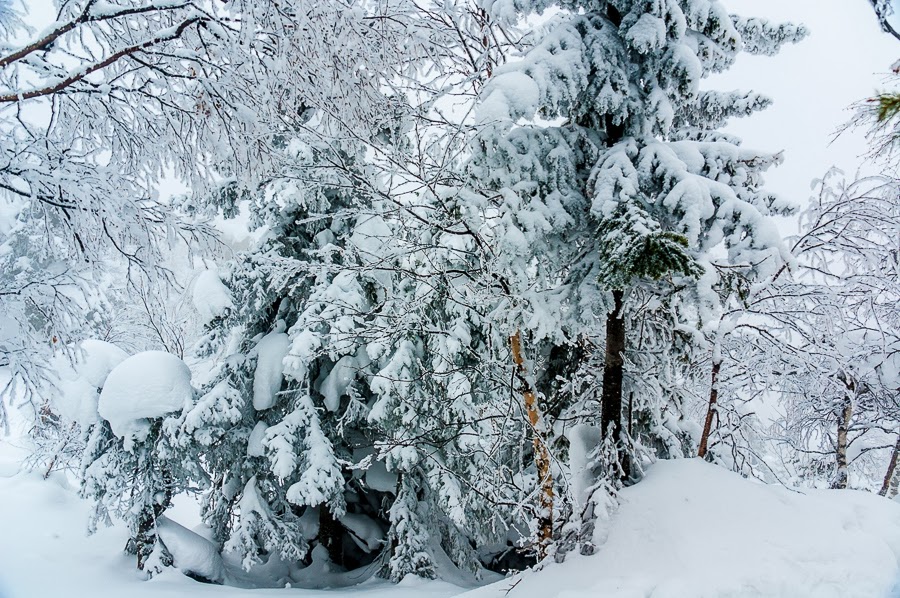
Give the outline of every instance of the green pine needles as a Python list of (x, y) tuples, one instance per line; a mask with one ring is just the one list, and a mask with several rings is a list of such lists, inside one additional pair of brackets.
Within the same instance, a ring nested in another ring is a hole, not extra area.
[(648, 228), (649, 222), (638, 213), (643, 211), (634, 206), (620, 206), (615, 215), (603, 221), (599, 227), (600, 272), (598, 279), (602, 286), (612, 289), (624, 289), (630, 287), (636, 279), (659, 280), (670, 274), (679, 274), (694, 278), (698, 277), (703, 271), (690, 252), (688, 239), (685, 235), (670, 231), (661, 230), (658, 226)]

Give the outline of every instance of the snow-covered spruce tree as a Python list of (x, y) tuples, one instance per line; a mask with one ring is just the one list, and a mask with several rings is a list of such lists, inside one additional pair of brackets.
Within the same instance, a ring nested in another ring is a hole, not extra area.
[[(290, 562), (306, 558), (310, 541), (323, 545), (334, 564), (351, 566), (367, 562), (365, 555), (353, 554), (352, 529), (337, 523), (349, 513), (345, 493), (353, 488), (362, 494), (364, 481), (346, 466), (360, 460), (359, 450), (373, 445), (366, 433), (366, 400), (356, 380), (368, 371), (367, 343), (357, 332), (370, 306), (385, 294), (377, 276), (364, 275), (354, 241), (377, 216), (367, 209), (352, 180), (324, 167), (328, 146), (303, 148), (319, 163), (318, 181), (309, 175), (298, 176), (299, 184), (283, 178), (265, 187), (251, 201), (269, 229), (266, 241), (235, 264), (229, 281), (237, 307), (231, 317), (218, 323), (226, 340), (208, 400), (197, 404), (197, 413), (187, 413), (182, 428), (184, 446), (203, 455), (213, 484), (206, 498), (206, 517), (227, 549), (239, 551), (247, 568), (262, 555), (277, 553)], [(377, 538), (363, 538), (364, 554), (379, 548)], [(373, 491), (366, 509), (381, 507)], [(376, 484), (382, 493), (395, 490)]]
[(160, 436), (161, 421), (153, 422), (147, 438), (134, 444), (127, 450), (111, 430), (107, 422), (103, 421), (93, 425), (84, 453), (81, 475), (83, 480), (82, 495), (95, 503), (89, 530), (96, 531), (98, 525), (111, 525), (114, 518), (126, 521), (130, 535), (125, 551), (137, 557), (137, 569), (153, 574), (172, 564), (171, 557), (157, 540), (155, 525), (157, 520), (171, 505), (171, 500), (176, 490), (169, 464), (161, 457), (163, 441)]
[[(482, 496), (489, 488), (478, 481), (488, 478), (487, 450), (492, 441), (491, 430), (478, 422), (483, 414), (477, 403), (486, 401), (476, 366), (484, 341), (470, 320), (477, 311), (460, 303), (444, 303), (455, 280), (452, 270), (453, 245), (432, 241), (433, 251), (402, 241), (403, 235), (384, 219), (384, 199), (353, 182), (366, 176), (320, 166), (317, 181), (305, 174), (301, 184), (273, 184), (253, 200), (268, 222), (267, 241), (236, 264), (229, 280), (238, 307), (216, 332), (226, 343), (209, 394), (184, 416), (180, 438), (186, 450), (202, 456), (211, 476), (205, 515), (227, 549), (238, 550), (247, 566), (273, 552), (290, 561), (309, 562), (309, 549), (322, 545), (334, 566), (352, 568), (366, 565), (384, 553), (384, 573), (396, 581), (408, 574), (436, 576), (439, 550), (446, 552), (457, 565), (477, 572), (480, 567), (472, 542), (484, 543), (497, 519)], [(360, 161), (357, 167), (374, 177), (377, 173)], [(326, 148), (310, 148), (313, 153), (330, 151)]]
[[(470, 169), (493, 213), (497, 276), (505, 279), (510, 303), (502, 323), (511, 334), (521, 328), (533, 343), (572, 344), (587, 336), (603, 337), (604, 363), (600, 426), (621, 447), (629, 442), (622, 437), (625, 360), (632, 347), (627, 346), (626, 314), (635, 288), (656, 292), (669, 285), (694, 294), (693, 312), (678, 319), (698, 321), (716, 306), (713, 288), (719, 268), (741, 269), (748, 274), (777, 268), (789, 256), (768, 216), (785, 207), (762, 187), (761, 173), (779, 157), (742, 148), (738, 140), (717, 131), (729, 118), (749, 115), (769, 103), (756, 93), (702, 91), (701, 82), (706, 75), (727, 69), (740, 51), (767, 55), (804, 36), (803, 28), (729, 16), (722, 2), (706, 0), (615, 0), (562, 2), (565, 12), (551, 21), (520, 60), (497, 69), (484, 88), (478, 120), (481, 127)], [(522, 16), (549, 6), (543, 2), (496, 2), (489, 8), (500, 17), (513, 11)]]
[[(484, 342), (471, 330), (465, 306), (443, 305), (449, 289), (465, 276), (448, 274), (456, 258), (467, 253), (449, 232), (442, 236), (417, 209), (426, 167), (407, 133), (417, 113), (394, 96), (382, 94), (384, 79), (367, 78), (361, 92), (359, 80), (326, 71), (314, 74), (298, 125), (277, 128), (280, 148), (269, 157), (273, 168), (265, 178), (229, 180), (211, 204), (246, 199), (266, 232), (259, 246), (239, 257), (226, 278), (237, 306), (229, 317), (215, 322), (210, 335), (222, 350), (205, 399), (184, 416), (177, 436), (185, 454), (193, 454), (207, 468), (208, 484), (204, 516), (226, 550), (238, 550), (245, 566), (281, 557), (301, 580), (304, 574), (290, 567), (328, 560), (331, 568), (371, 566), (396, 580), (410, 574), (435, 577), (443, 550), (456, 565), (476, 572), (481, 568), (472, 544), (487, 536), (494, 520), (486, 503), (470, 492), (487, 473), (482, 454), (490, 439), (477, 422), (479, 413), (471, 375), (460, 372), (460, 363), (478, 361), (472, 346)], [(323, 51), (335, 46), (356, 53), (356, 63), (396, 84), (410, 59), (410, 44), (421, 43), (414, 31), (431, 44), (443, 34), (427, 19), (417, 25), (410, 4), (373, 5), (374, 15), (332, 6), (337, 26), (317, 29)], [(341, 96), (344, 85), (363, 100), (349, 115), (336, 110), (329, 95)], [(404, 18), (379, 19), (377, 11), (400, 10)], [(370, 20), (386, 27), (377, 37), (369, 33)], [(409, 231), (399, 225), (407, 219), (419, 225)], [(416, 94), (432, 93), (417, 85)]]
[(126, 550), (137, 557), (137, 568), (151, 575), (172, 564), (172, 557), (157, 535), (157, 522), (178, 492), (190, 487), (198, 472), (197, 463), (178, 459), (168, 428), (194, 400), (190, 369), (178, 357), (162, 351), (149, 351), (132, 356), (115, 367), (105, 379), (98, 406), (100, 420), (91, 425), (82, 460), (82, 495), (95, 503), (89, 529), (95, 530), (98, 523), (109, 524), (113, 516), (127, 522), (131, 534)]
[[(306, 545), (299, 521), (285, 495), (292, 484), (295, 466), (300, 465), (315, 475), (322, 470), (327, 479), (335, 460), (328, 444), (323, 445), (318, 416), (306, 396), (282, 406), (277, 413), (257, 414), (257, 407), (261, 410), (274, 403), (283, 379), (279, 365), (289, 345), (283, 322), (269, 334), (258, 334), (246, 341), (249, 357), (238, 351), (229, 356), (220, 373), (224, 377), (214, 385), (181, 425), (180, 443), (189, 450), (203, 455), (211, 486), (206, 493), (204, 518), (227, 548), (240, 554), (247, 569), (262, 555), (279, 552), (285, 559), (299, 559), (306, 555)], [(263, 439), (269, 424), (282, 423), (282, 460), (275, 469), (266, 459)], [(324, 458), (314, 463), (310, 461), (309, 448), (319, 449)], [(333, 480), (328, 498), (336, 499)], [(252, 340), (260, 341), (257, 348)]]
[[(480, 569), (478, 550), (505, 543), (508, 529), (522, 517), (511, 505), (522, 498), (510, 496), (514, 479), (522, 470), (516, 462), (521, 435), (508, 413), (508, 367), (497, 355), (508, 350), (508, 339), (499, 337), (489, 324), (494, 300), (477, 281), (482, 266), (479, 236), (468, 225), (481, 222), (479, 213), (472, 213), (465, 193), (444, 182), (435, 195), (427, 191), (415, 200), (416, 207), (427, 206), (425, 222), (403, 222), (396, 264), (398, 274), (387, 309), (381, 311), (376, 320), (378, 328), (395, 330), (370, 386), (377, 397), (368, 419), (377, 426), (377, 447), (390, 469), (400, 472), (402, 500), (411, 481), (418, 485), (417, 509), (395, 504), (391, 511), (391, 541), (401, 542), (400, 534), (415, 534), (422, 547), (420, 558), (434, 570), (438, 551), (445, 551), (458, 566), (476, 572)], [(409, 571), (408, 554), (398, 551), (389, 563), (391, 577), (397, 579)], [(393, 518), (401, 515), (412, 520), (419, 517), (419, 528), (411, 530)]]

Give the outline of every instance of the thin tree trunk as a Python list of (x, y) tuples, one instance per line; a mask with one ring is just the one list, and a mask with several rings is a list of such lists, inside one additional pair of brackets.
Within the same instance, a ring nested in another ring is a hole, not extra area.
[(57, 445), (54, 449), (53, 455), (43, 475), (43, 479), (47, 480), (53, 471), (54, 468), (62, 450), (64, 450), (67, 444), (68, 444), (68, 440), (64, 440), (57, 444)]
[(838, 422), (837, 439), (835, 452), (836, 464), (836, 469), (834, 477), (831, 484), (831, 489), (846, 489), (849, 483), (848, 460), (847, 455), (849, 427), (852, 415), (852, 402), (850, 396), (845, 396), (842, 402), (842, 407), (841, 412), (838, 416)]
[[(163, 481), (163, 487), (158, 491), (162, 493), (162, 500), (156, 501), (149, 505), (145, 505), (138, 524), (137, 531), (134, 541), (136, 551), (137, 565), (138, 570), (144, 570), (148, 558), (152, 553), (156, 545), (160, 541), (157, 534), (157, 521), (171, 505), (173, 482), (171, 474), (164, 471), (162, 475)], [(166, 558), (171, 559), (170, 555), (166, 552)]]
[(527, 373), (521, 348), (521, 331), (517, 331), (510, 338), (510, 344), (513, 358), (516, 368), (516, 376), (520, 383), (526, 412), (533, 430), (533, 436), (534, 458), (540, 485), (539, 505), (540, 509), (539, 522), (538, 560), (542, 560), (545, 556), (552, 540), (553, 522), (554, 492), (550, 456), (544, 435), (544, 428), (535, 391), (528, 379)]
[(721, 365), (721, 359), (714, 359), (712, 367), (708, 409), (699, 445), (698, 456), (705, 459), (708, 449), (708, 443), (712, 428), (712, 424), (717, 411), (718, 393), (718, 382)]
[(900, 471), (897, 471), (898, 460), (900, 462), (900, 434), (898, 434), (898, 438), (894, 448), (892, 454), (884, 480), (883, 485), (879, 493), (881, 496), (885, 496), (889, 498), (896, 496), (900, 482)]
[(334, 517), (330, 509), (325, 503), (319, 506), (319, 530), (318, 537), (319, 541), (327, 550), (330, 561), (336, 565), (343, 566), (343, 548), (341, 544), (342, 527)]
[(607, 315), (606, 330), (606, 347), (603, 380), (601, 412), (601, 429), (604, 436), (610, 432), (614, 440), (618, 442), (621, 430), (623, 376), (624, 372), (625, 328), (623, 309), (624, 297), (624, 292), (620, 290), (613, 291), (614, 309)]

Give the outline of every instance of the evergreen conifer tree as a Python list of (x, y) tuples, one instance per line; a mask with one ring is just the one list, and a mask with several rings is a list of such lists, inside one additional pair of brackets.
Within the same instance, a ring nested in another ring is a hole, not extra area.
[[(237, 550), (247, 568), (273, 554), (305, 564), (324, 557), (337, 567), (373, 566), (396, 581), (409, 574), (434, 577), (444, 551), (455, 565), (476, 574), (482, 567), (473, 546), (507, 534), (502, 515), (494, 515), (490, 502), (471, 492), (489, 477), (486, 456), (495, 437), (486, 423), (487, 396), (479, 379), (479, 361), (486, 345), (475, 297), (465, 297), (466, 249), (455, 232), (442, 230), (421, 213), (423, 204), (448, 205), (446, 200), (397, 164), (428, 168), (409, 146), (419, 110), (381, 89), (376, 79), (352, 119), (333, 113), (329, 100), (312, 94), (302, 124), (279, 132), (281, 151), (268, 159), (276, 167), (261, 182), (228, 180), (213, 202), (247, 201), (266, 233), (259, 245), (235, 260), (226, 279), (238, 307), (226, 318), (214, 322), (206, 345), (218, 354), (206, 397), (184, 416), (179, 438), (184, 451), (203, 461), (209, 488), (205, 496), (205, 517), (225, 549)], [(410, 6), (391, 5), (411, 21), (406, 31), (416, 30)], [(413, 179), (412, 193), (396, 181)], [(373, 72), (386, 56), (371, 57)]]
[[(743, 148), (739, 140), (719, 131), (728, 119), (748, 115), (770, 103), (757, 93), (706, 91), (701, 85), (704, 77), (728, 69), (738, 53), (773, 54), (785, 43), (799, 40), (806, 32), (800, 27), (732, 16), (718, 0), (577, 0), (562, 3), (563, 12), (548, 23), (521, 59), (496, 69), (482, 93), (470, 172), (484, 192), (485, 211), (491, 213), (497, 256), (493, 268), (506, 282), (515, 305), (503, 323), (511, 333), (520, 328), (533, 343), (574, 344), (590, 338), (603, 340), (603, 374), (598, 423), (604, 436), (610, 435), (625, 469), (635, 457), (623, 424), (623, 397), (631, 385), (625, 371), (635, 347), (627, 342), (637, 333), (625, 328), (638, 295), (681, 295), (670, 327), (700, 326), (717, 310), (714, 289), (722, 271), (740, 270), (748, 277), (776, 269), (790, 257), (769, 217), (788, 207), (764, 188), (761, 174), (780, 156)], [(550, 6), (545, 2), (496, 2), (490, 8), (498, 19), (511, 13), (523, 16)], [(662, 422), (647, 421), (634, 433), (652, 437)]]

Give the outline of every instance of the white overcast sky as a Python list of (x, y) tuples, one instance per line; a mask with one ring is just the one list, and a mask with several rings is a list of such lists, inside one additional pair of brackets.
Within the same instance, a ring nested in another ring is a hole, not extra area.
[(880, 31), (868, 0), (724, 0), (729, 11), (744, 16), (757, 16), (779, 21), (803, 22), (810, 30), (810, 36), (798, 45), (787, 47), (777, 57), (740, 56), (733, 69), (709, 82), (709, 86), (719, 89), (750, 89), (771, 96), (775, 103), (767, 110), (751, 117), (734, 121), (728, 130), (743, 138), (748, 147), (785, 152), (784, 164), (768, 172), (767, 182), (770, 189), (798, 203), (804, 203), (810, 195), (810, 183), (834, 165), (851, 174), (865, 165), (866, 143), (862, 131), (846, 132), (833, 141), (835, 130), (850, 118), (849, 105), (886, 88), (885, 79), (892, 65), (900, 56), (900, 42)]

